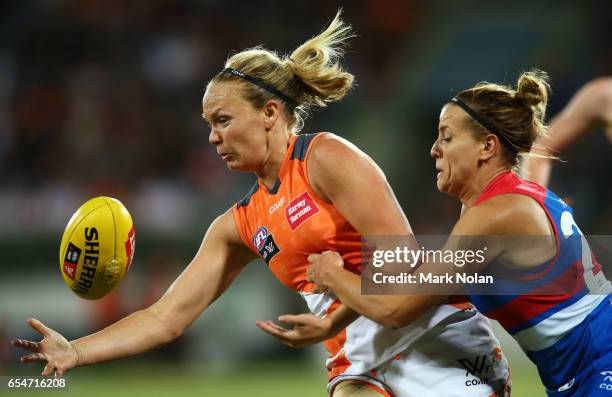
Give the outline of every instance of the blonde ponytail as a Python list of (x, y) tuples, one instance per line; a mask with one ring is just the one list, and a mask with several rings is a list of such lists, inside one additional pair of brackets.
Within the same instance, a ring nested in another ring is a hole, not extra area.
[(297, 131), (301, 130), (310, 109), (315, 106), (324, 107), (327, 103), (340, 100), (349, 92), (353, 84), (354, 76), (341, 67), (340, 62), (349, 38), (353, 37), (351, 27), (342, 21), (340, 9), (331, 23), (326, 29), (297, 48), (288, 56), (281, 57), (275, 52), (259, 46), (245, 50), (229, 57), (224, 67), (237, 70), (281, 92), (283, 96), (275, 95), (273, 91), (245, 81), (239, 74), (223, 72), (218, 73), (210, 83), (233, 81), (243, 83), (242, 92), (245, 99), (258, 109), (264, 106), (267, 101), (274, 98), (279, 99), (283, 102), (291, 126)]
[(326, 102), (341, 100), (352, 87), (354, 79), (353, 75), (343, 70), (339, 62), (343, 54), (348, 39), (353, 37), (351, 27), (341, 20), (341, 10), (339, 10), (331, 24), (323, 32), (307, 41), (292, 52), (289, 58), (284, 61), (297, 78), (303, 83), (306, 89), (301, 102), (311, 105), (325, 106)]

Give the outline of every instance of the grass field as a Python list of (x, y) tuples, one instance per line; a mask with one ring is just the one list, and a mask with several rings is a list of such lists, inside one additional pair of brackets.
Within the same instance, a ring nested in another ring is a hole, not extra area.
[[(326, 396), (324, 371), (310, 364), (291, 361), (282, 361), (245, 364), (231, 369), (221, 370), (213, 366), (188, 367), (180, 368), (176, 366), (117, 363), (78, 369), (69, 374), (69, 390), (65, 392), (0, 392), (4, 395), (17, 395), (22, 396), (47, 394), (51, 393), (56, 396), (103, 397), (135, 397), (196, 396), (200, 397), (211, 396), (223, 397), (248, 396), (275, 397), (297, 397)], [(513, 396), (524, 397), (544, 396), (544, 392), (531, 368), (523, 367), (513, 368)], [(28, 376), (34, 375), (33, 371), (27, 371)]]

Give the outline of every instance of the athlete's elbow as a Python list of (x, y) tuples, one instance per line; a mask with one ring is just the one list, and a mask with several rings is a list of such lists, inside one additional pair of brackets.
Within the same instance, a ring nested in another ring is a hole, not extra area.
[(377, 321), (378, 323), (386, 328), (388, 328), (394, 330), (401, 328), (400, 324), (392, 318), (386, 317), (378, 320)]
[(410, 321), (406, 321), (403, 317), (396, 315), (387, 318), (385, 326), (393, 330), (397, 330), (402, 328), (408, 325)]
[(163, 329), (162, 336), (163, 344), (169, 343), (183, 335), (184, 331), (185, 331), (186, 327), (181, 326), (180, 324), (169, 322), (165, 322), (163, 325)]
[(390, 329), (395, 330), (402, 328), (409, 324), (402, 311), (397, 308), (391, 307), (386, 307), (378, 317), (375, 322), (377, 322), (385, 327)]
[(166, 344), (171, 342), (177, 339), (182, 336), (185, 330), (183, 329), (176, 328), (172, 328), (167, 331), (165, 335), (166, 337), (163, 342), (163, 344)]
[(159, 345), (165, 345), (180, 337), (184, 332), (187, 327), (178, 319), (173, 316), (164, 315), (164, 312), (159, 310), (155, 305), (146, 309), (152, 317), (154, 317), (156, 323), (155, 330), (156, 337)]

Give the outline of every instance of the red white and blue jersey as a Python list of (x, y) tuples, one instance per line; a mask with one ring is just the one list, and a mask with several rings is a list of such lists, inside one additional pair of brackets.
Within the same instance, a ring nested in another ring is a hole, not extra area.
[[(605, 356), (606, 364), (612, 361), (612, 312), (611, 287), (590, 249), (588, 244), (574, 220), (572, 208), (553, 193), (542, 186), (521, 179), (509, 170), (491, 182), (476, 201), (475, 206), (498, 195), (517, 194), (529, 196), (543, 208), (554, 230), (557, 251), (554, 258), (536, 267), (525, 270), (512, 269), (512, 273), (502, 273), (509, 277), (495, 279), (494, 288), (503, 294), (480, 290), (477, 294), (470, 294), (470, 299), (483, 314), (498, 321), (515, 339), (538, 368), (543, 383), (551, 394), (567, 391), (573, 396), (575, 379), (585, 369)], [(499, 274), (500, 263), (493, 262), (484, 270), (488, 273)]]

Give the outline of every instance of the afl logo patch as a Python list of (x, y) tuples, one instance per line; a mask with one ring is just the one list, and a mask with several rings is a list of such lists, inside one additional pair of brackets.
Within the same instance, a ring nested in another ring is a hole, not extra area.
[(260, 255), (268, 265), (270, 261), (280, 250), (275, 242), (272, 234), (264, 227), (259, 227), (255, 233), (253, 237), (253, 243)]
[(259, 227), (255, 233), (253, 237), (253, 243), (257, 250), (261, 250), (263, 248), (265, 240), (268, 235), (268, 230), (264, 227)]

